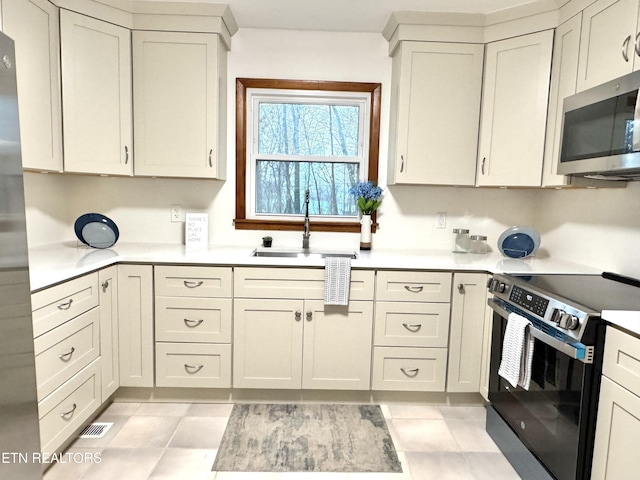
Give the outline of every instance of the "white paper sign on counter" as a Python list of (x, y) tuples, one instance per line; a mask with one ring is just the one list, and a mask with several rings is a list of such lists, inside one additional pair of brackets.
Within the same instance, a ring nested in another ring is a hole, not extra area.
[(187, 247), (207, 248), (208, 243), (208, 213), (187, 213), (185, 219), (185, 243)]

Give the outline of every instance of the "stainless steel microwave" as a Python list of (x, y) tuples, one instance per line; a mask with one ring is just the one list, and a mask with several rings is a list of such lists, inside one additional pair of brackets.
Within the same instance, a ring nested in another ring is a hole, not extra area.
[(640, 96), (638, 92), (640, 88), (640, 70), (564, 99), (561, 150), (557, 173), (612, 179), (640, 179)]

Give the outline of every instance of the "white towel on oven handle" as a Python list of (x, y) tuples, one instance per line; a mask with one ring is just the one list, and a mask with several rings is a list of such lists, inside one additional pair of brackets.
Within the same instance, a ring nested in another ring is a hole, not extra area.
[(498, 372), (498, 374), (507, 380), (513, 387), (522, 386), (525, 390), (529, 389), (531, 377), (531, 372), (534, 344), (534, 339), (530, 332), (531, 322), (523, 316), (513, 312), (509, 314), (503, 342), (501, 363)]

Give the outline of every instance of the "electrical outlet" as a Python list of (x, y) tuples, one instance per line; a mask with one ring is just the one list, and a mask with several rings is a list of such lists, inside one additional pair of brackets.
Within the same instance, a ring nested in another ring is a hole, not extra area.
[(436, 228), (439, 229), (445, 229), (446, 227), (446, 212), (437, 212), (436, 224)]
[(184, 222), (185, 220), (184, 209), (183, 211), (182, 205), (175, 204), (170, 207), (171, 222)]

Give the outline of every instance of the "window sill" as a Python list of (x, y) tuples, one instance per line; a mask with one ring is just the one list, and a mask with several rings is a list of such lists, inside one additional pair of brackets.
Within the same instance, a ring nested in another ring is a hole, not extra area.
[[(246, 219), (235, 219), (234, 223), (236, 230), (269, 230), (292, 231), (303, 231), (304, 227), (303, 222), (291, 221), (277, 221)], [(329, 222), (311, 221), (311, 231), (358, 233), (360, 232), (360, 223), (350, 222)], [(378, 225), (375, 221), (372, 226), (372, 232), (374, 234)]]

